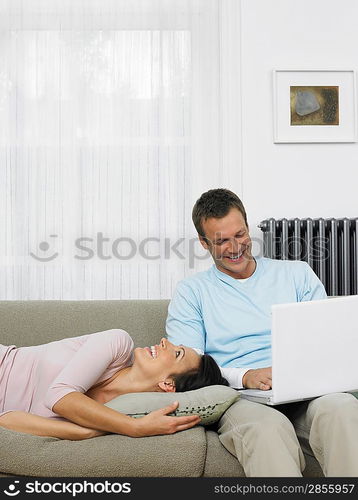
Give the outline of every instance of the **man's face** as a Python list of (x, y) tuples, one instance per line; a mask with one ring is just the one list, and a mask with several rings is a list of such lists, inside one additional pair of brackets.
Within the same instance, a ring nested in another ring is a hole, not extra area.
[(237, 208), (232, 208), (227, 215), (222, 218), (210, 218), (202, 222), (202, 226), (205, 233), (206, 238), (199, 237), (202, 246), (210, 252), (218, 269), (234, 278), (246, 278), (252, 275), (255, 269), (256, 265), (251, 253), (251, 248), (252, 244), (247, 226), (241, 213)]

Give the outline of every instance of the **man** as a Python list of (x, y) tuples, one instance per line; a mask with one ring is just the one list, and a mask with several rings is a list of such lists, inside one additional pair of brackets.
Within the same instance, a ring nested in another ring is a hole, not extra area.
[[(307, 263), (300, 261), (282, 261), (263, 258), (253, 258), (251, 251), (251, 242), (245, 209), (240, 199), (231, 191), (224, 189), (213, 189), (203, 194), (196, 202), (192, 216), (202, 246), (210, 252), (214, 262), (210, 269), (185, 279), (179, 283), (169, 307), (167, 322), (167, 335), (172, 343), (184, 344), (212, 355), (222, 368), (222, 372), (232, 387), (269, 390), (272, 382), (270, 330), (271, 326), (271, 304), (323, 299), (327, 297), (323, 285)], [(220, 440), (227, 450), (237, 457), (248, 477), (259, 476), (273, 477), (280, 476), (301, 476), (305, 465), (303, 450), (317, 458), (326, 476), (358, 476), (358, 401), (350, 394), (337, 393), (307, 401), (272, 407), (242, 399), (228, 409), (219, 422), (218, 431)], [(297, 372), (297, 384), (300, 376)]]

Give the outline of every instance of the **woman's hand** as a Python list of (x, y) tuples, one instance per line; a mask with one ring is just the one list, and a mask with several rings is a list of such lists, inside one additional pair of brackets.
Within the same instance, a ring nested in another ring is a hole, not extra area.
[(168, 414), (173, 412), (177, 409), (179, 402), (175, 402), (170, 405), (158, 410), (153, 411), (146, 416), (136, 419), (136, 425), (133, 437), (142, 437), (147, 436), (169, 434), (188, 429), (198, 424), (201, 420), (199, 416), (195, 415), (178, 417), (172, 416), (168, 416)]
[(63, 397), (53, 406), (52, 411), (66, 419), (88, 429), (126, 435), (132, 437), (139, 437), (163, 434), (170, 434), (193, 427), (200, 422), (200, 417), (194, 416), (173, 417), (166, 415), (175, 411), (178, 406), (178, 401), (164, 408), (154, 411), (143, 417), (139, 418), (135, 418), (117, 411), (93, 400), (84, 394), (77, 392), (71, 392)]

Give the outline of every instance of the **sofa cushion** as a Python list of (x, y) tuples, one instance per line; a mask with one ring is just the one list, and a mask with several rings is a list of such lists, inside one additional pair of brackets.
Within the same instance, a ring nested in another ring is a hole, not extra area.
[(221, 385), (214, 385), (190, 391), (182, 392), (153, 392), (131, 393), (119, 396), (106, 403), (106, 406), (136, 418), (141, 417), (153, 411), (169, 405), (175, 401), (179, 402), (178, 409), (171, 414), (176, 416), (197, 415), (201, 417), (200, 425), (210, 425), (218, 421), (226, 409), (239, 399), (239, 393), (235, 389)]
[(71, 441), (48, 437), (35, 436), (13, 431), (0, 427), (0, 469), (2, 473), (15, 475), (49, 477), (198, 477), (202, 476), (205, 464), (206, 450), (205, 429), (200, 426), (169, 435), (136, 438), (120, 435), (112, 434), (80, 441)]
[(165, 324), (169, 300), (101, 300), (71, 301), (53, 300), (25, 301), (0, 301), (0, 345), (31, 346), (71, 337), (117, 328), (126, 330), (133, 339), (135, 346), (146, 346), (155, 345), (161, 337), (165, 337)]

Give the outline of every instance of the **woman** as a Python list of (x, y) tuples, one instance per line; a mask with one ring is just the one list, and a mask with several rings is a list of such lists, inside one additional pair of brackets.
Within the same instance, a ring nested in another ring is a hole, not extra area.
[(168, 392), (191, 390), (208, 385), (227, 384), (213, 358), (207, 355), (200, 356), (193, 348), (172, 345), (167, 339), (162, 338), (159, 345), (134, 349), (131, 337), (124, 330), (115, 329), (66, 339), (32, 347), (0, 346), (0, 427), (31, 434), (74, 440), (85, 439), (109, 433), (116, 433), (136, 437), (164, 434), (169, 434), (195, 426), (201, 419), (197, 416), (169, 417), (169, 413), (176, 410), (178, 402), (138, 419), (133, 418), (105, 406), (105, 403), (122, 394), (133, 392), (155, 391)]

